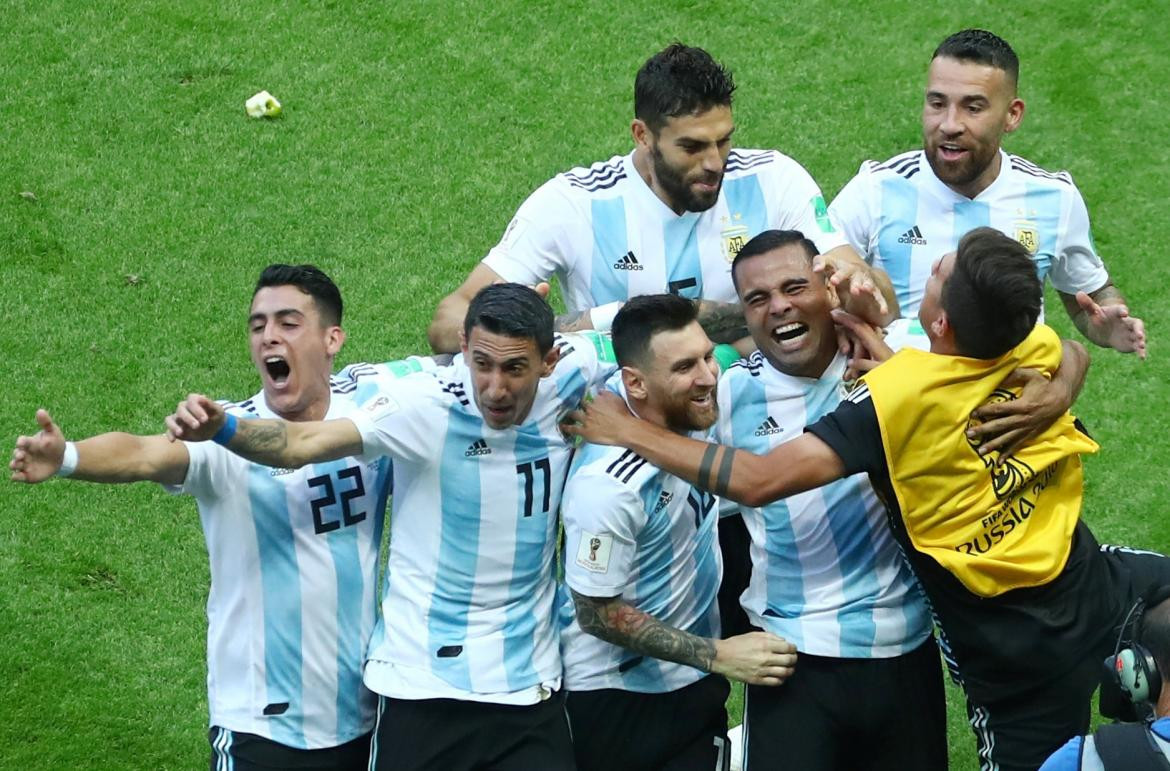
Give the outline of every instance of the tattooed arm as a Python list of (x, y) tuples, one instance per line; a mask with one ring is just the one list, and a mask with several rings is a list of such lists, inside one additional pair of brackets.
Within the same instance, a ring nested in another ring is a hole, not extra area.
[[(237, 421), (235, 432), (226, 445), (229, 450), (255, 463), (274, 467), (295, 468), (308, 464), (361, 454), (363, 447), (361, 435), (352, 421), (344, 418), (335, 420), (294, 422), (268, 419), (246, 419)], [(227, 418), (222, 406), (202, 395), (192, 394), (166, 419), (167, 435), (171, 440), (204, 441), (213, 438), (224, 425)]]
[(742, 306), (738, 303), (727, 303), (708, 300), (699, 300), (699, 308), (698, 321), (711, 340), (716, 343), (732, 344), (744, 338), (749, 336), (745, 323)]
[(594, 329), (590, 312), (587, 308), (586, 310), (558, 315), (555, 319), (555, 328), (557, 332), (566, 333), (580, 332)]
[(578, 620), (583, 630), (603, 640), (641, 654), (693, 667), (756, 685), (779, 685), (791, 674), (796, 657), (795, 645), (767, 632), (754, 632), (723, 640), (704, 638), (667, 625), (624, 601), (620, 597), (600, 598), (589, 597), (572, 590)]

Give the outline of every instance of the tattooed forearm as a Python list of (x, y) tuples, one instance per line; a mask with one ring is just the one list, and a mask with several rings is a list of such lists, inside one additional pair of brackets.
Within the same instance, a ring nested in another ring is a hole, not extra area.
[(612, 598), (590, 598), (573, 591), (578, 623), (586, 632), (606, 641), (641, 654), (710, 671), (715, 657), (715, 647), (713, 641), (666, 625), (616, 597)]
[(285, 422), (278, 420), (240, 420), (235, 434), (229, 444), (230, 449), (248, 460), (267, 465), (292, 465), (286, 454), (288, 447), (287, 428)]
[(558, 315), (555, 320), (555, 329), (559, 332), (565, 333), (578, 332), (593, 329), (592, 321), (589, 310), (577, 312)]
[(742, 307), (737, 303), (724, 303), (706, 300), (700, 300), (699, 305), (698, 321), (708, 336), (713, 342), (730, 344), (748, 336), (743, 314)]
[(714, 493), (720, 496), (726, 496), (729, 488), (736, 449), (724, 446), (723, 451), (714, 485), (711, 489)]

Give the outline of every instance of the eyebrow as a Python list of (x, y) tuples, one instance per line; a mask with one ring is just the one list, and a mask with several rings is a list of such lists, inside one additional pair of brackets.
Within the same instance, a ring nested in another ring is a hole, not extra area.
[[(272, 314), (275, 318), (280, 319), (286, 318), (291, 316), (304, 317), (303, 313), (296, 309), (289, 308), (279, 310)], [(262, 320), (267, 318), (269, 314), (261, 313), (254, 313), (249, 316), (249, 324), (253, 323), (258, 320)]]
[[(712, 144), (697, 138), (684, 135), (675, 140), (676, 144), (703, 145)], [(714, 141), (715, 145), (716, 144), (729, 140), (737, 128), (733, 126), (725, 135)]]

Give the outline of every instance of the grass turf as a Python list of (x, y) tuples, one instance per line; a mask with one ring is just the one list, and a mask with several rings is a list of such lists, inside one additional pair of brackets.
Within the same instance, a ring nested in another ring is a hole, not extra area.
[[(1088, 2), (972, 3), (961, 8), (899, 1), (870, 5), (818, 2), (766, 7), (756, 3), (399, 3), (119, 2), (7, 1), (0, 36), (0, 112), (5, 130), (0, 162), (0, 306), (7, 374), (0, 395), (0, 437), (30, 432), (36, 407), (48, 406), (71, 438), (113, 429), (155, 433), (174, 403), (191, 389), (234, 398), (256, 390), (243, 334), (250, 284), (269, 261), (313, 261), (334, 276), (348, 301), (346, 361), (387, 359), (423, 350), (430, 310), (496, 241), (525, 195), (557, 171), (627, 151), (633, 74), (645, 57), (676, 37), (707, 48), (737, 72), (737, 145), (780, 148), (804, 163), (831, 197), (867, 157), (881, 159), (917, 145), (921, 88), (930, 51), (949, 31), (981, 25), (1005, 34), (1021, 54), (1025, 123), (1007, 147), (1045, 167), (1071, 169), (1091, 208), (1097, 245), (1152, 339), (1149, 362), (1098, 352), (1078, 408), (1105, 450), (1088, 463), (1086, 518), (1103, 540), (1170, 549), (1170, 527), (1161, 512), (1168, 495), (1164, 288), (1170, 273), (1159, 252), (1166, 242), (1164, 117), (1152, 95), (1170, 91), (1161, 42), (1165, 14), (1153, 3)], [(0, 484), (0, 683), (0, 766), (7, 768), (194, 768), (206, 763), (203, 616), (208, 571), (193, 503), (146, 485), (118, 488), (56, 482), (33, 489)], [(951, 766), (974, 769), (973, 745), (958, 698), (951, 694)], [(278, 121), (248, 121), (243, 100), (264, 88), (281, 98), (286, 110)], [(1063, 334), (1071, 330), (1054, 297), (1049, 317)]]

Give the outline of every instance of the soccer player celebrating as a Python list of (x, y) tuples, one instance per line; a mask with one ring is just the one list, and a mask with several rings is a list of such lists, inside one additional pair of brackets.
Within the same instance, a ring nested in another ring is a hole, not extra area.
[(918, 311), (936, 255), (953, 250), (960, 236), (976, 226), (989, 225), (1015, 238), (1031, 253), (1039, 276), (1050, 280), (1078, 329), (1095, 344), (1145, 356), (1146, 342), (1143, 322), (1131, 316), (1093, 245), (1085, 203), (1067, 171), (1049, 172), (1000, 148), (1003, 137), (1019, 128), (1026, 108), (1017, 91), (1019, 60), (1007, 42), (985, 30), (968, 29), (949, 36), (932, 55), (922, 115), (923, 149), (904, 153), (881, 163), (868, 160), (834, 200), (829, 213), (851, 244), (873, 265), (884, 268), (893, 282), (901, 312), (909, 316)]
[(569, 417), (586, 423), (567, 429), (592, 441), (627, 446), (650, 462), (717, 493), (754, 507), (865, 471), (890, 511), (889, 523), (929, 599), (943, 635), (948, 659), (965, 690), (984, 768), (1035, 769), (1064, 742), (1088, 729), (1089, 699), (1098, 682), (1100, 661), (1112, 648), (1118, 626), (1135, 600), (1170, 584), (1170, 560), (1158, 554), (1100, 547), (1080, 518), (1083, 485), (1080, 455), (1098, 448), (1066, 414), (1010, 456), (980, 454), (968, 431), (972, 412), (985, 402), (1015, 398), (999, 386), (1010, 371), (1026, 365), (1050, 375), (1059, 364), (1061, 347), (1051, 328), (1036, 325), (1043, 292), (1028, 250), (1018, 242), (988, 227), (964, 235), (958, 249), (935, 263), (918, 315), (932, 351), (905, 349), (871, 371), (838, 408), (807, 427), (805, 434), (762, 456), (687, 439), (632, 417), (621, 400), (600, 399)]
[(729, 264), (740, 247), (755, 234), (767, 228), (794, 228), (811, 234), (830, 266), (840, 265), (838, 280), (851, 279), (850, 290), (881, 297), (875, 282), (889, 281), (869, 270), (830, 223), (819, 187), (796, 161), (774, 150), (732, 150), (732, 95), (735, 87), (731, 74), (704, 50), (675, 43), (648, 59), (636, 75), (634, 90), (633, 152), (558, 175), (535, 191), (519, 209), (501, 239), (458, 289), (439, 303), (428, 334), (435, 351), (452, 352), (458, 347), (457, 333), (469, 300), (482, 286), (501, 280), (533, 284), (558, 276), (570, 315), (557, 320), (562, 331), (593, 328), (607, 331), (618, 307), (631, 296), (668, 291), (705, 302), (700, 320), (716, 342), (729, 342), (742, 336), (742, 320), (730, 279)]
[[(726, 750), (728, 677), (763, 685), (778, 685), (792, 672), (794, 646), (770, 633), (753, 632), (721, 641), (717, 595), (720, 579), (720, 557), (716, 535), (718, 510), (714, 496), (655, 467), (629, 450), (586, 444), (570, 475), (564, 494), (565, 578), (575, 605), (575, 619), (563, 633), (566, 697), (578, 770), (722, 769)], [(696, 304), (674, 294), (637, 296), (625, 304), (613, 320), (613, 347), (621, 370), (608, 383), (644, 419), (678, 433), (704, 438), (715, 422), (717, 369), (710, 340), (698, 324)]]
[[(208, 607), (208, 695), (212, 768), (294, 768), (353, 771), (366, 768), (377, 703), (361, 681), (364, 648), (374, 628), (378, 556), (391, 470), (386, 458), (352, 455), (301, 469), (266, 467), (248, 462), (214, 444), (172, 443), (166, 437), (109, 433), (69, 443), (44, 409), (37, 412), (40, 434), (18, 438), (11, 465), (13, 480), (35, 484), (56, 475), (95, 482), (153, 481), (196, 498), (208, 549), (211, 579)], [(331, 380), (333, 362), (344, 341), (341, 294), (330, 278), (313, 266), (271, 265), (262, 272), (254, 291), (248, 323), (251, 355), (263, 389), (249, 400), (223, 408), (235, 418), (258, 417), (305, 421), (340, 417), (356, 410), (353, 394), (364, 387), (365, 375), (422, 369), (431, 363), (416, 359), (390, 366), (353, 365)]]
[(215, 440), (254, 462), (293, 468), (349, 455), (387, 455), (393, 459), (395, 508), (381, 615), (370, 643), (364, 682), (381, 696), (371, 755), (371, 769), (475, 769), (489, 762), (497, 769), (572, 769), (573, 757), (560, 688), (562, 669), (554, 616), (556, 515), (572, 449), (557, 426), (562, 415), (614, 369), (602, 341), (578, 335), (554, 340), (552, 310), (534, 290), (517, 284), (495, 284), (480, 290), (469, 307), (464, 324), (462, 355), (451, 366), (378, 384), (349, 417), (321, 422), (238, 420), (204, 397), (192, 394), (167, 420), (168, 434), (184, 440)]

